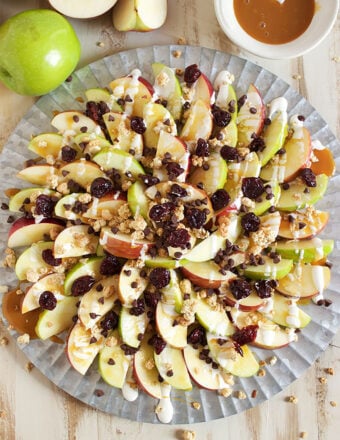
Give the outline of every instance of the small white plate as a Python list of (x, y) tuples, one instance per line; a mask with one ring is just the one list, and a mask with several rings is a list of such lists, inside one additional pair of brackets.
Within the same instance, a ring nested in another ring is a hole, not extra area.
[(306, 31), (298, 38), (286, 44), (266, 44), (255, 39), (245, 32), (238, 22), (235, 15), (234, 8), (234, 0), (214, 0), (216, 16), (222, 29), (230, 40), (240, 47), (258, 56), (271, 59), (287, 59), (301, 56), (316, 47), (330, 32), (335, 22), (339, 7), (339, 0), (316, 0), (316, 10), (312, 22)]

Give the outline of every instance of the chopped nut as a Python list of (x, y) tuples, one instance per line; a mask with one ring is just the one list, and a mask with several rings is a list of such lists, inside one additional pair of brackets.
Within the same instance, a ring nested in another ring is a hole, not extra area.
[(231, 388), (224, 388), (220, 390), (218, 390), (218, 394), (219, 394), (224, 397), (226, 398), (230, 396), (232, 393), (232, 392)]
[(104, 42), (100, 41), (99, 40), (96, 44), (97, 46), (102, 48), (103, 47), (105, 46)]
[(79, 202), (87, 204), (85, 203), (87, 203), (91, 202), (92, 198), (90, 194), (86, 193), (81, 194), (78, 198)]
[(292, 77), (294, 79), (299, 80), (303, 77), (299, 74), (293, 74)]
[(184, 70), (180, 68), (176, 68), (175, 73), (177, 74), (175, 75), (182, 76), (184, 72)]
[(182, 54), (182, 51), (176, 50), (175, 49), (172, 53), (172, 55), (176, 58), (180, 58)]
[(0, 410), (0, 419), (5, 419), (7, 415), (7, 412), (4, 410)]
[(332, 58), (332, 62), (333, 61), (337, 63), (339, 63), (340, 61), (340, 56), (333, 56)]
[(25, 365), (25, 369), (27, 372), (31, 372), (34, 367), (34, 364), (30, 362), (29, 362)]
[(0, 346), (7, 346), (9, 343), (9, 341), (7, 337), (2, 337), (0, 340)]
[(298, 403), (298, 398), (296, 396), (292, 395), (290, 396), (288, 396), (286, 400), (291, 403), (296, 404)]
[(325, 377), (319, 377), (318, 379), (321, 384), (326, 384), (327, 382), (327, 378)]
[(118, 339), (113, 336), (111, 336), (107, 338), (105, 342), (105, 345), (109, 347), (113, 347), (117, 345), (118, 343)]
[(194, 440), (196, 439), (196, 435), (195, 431), (183, 430), (184, 431), (180, 431), (178, 437), (179, 438), (182, 440)]
[(330, 400), (330, 404), (332, 407), (336, 407), (337, 406), (337, 402), (332, 400), (331, 402)]
[(245, 392), (241, 390), (236, 391), (234, 393), (234, 397), (239, 398), (237, 399), (243, 400), (247, 398), (247, 396)]
[(275, 356), (270, 356), (272, 357), (268, 358), (267, 363), (272, 366), (276, 364), (277, 362), (277, 357)]
[(186, 43), (187, 42), (185, 37), (179, 37), (177, 41), (177, 44), (180, 45), (185, 45)]
[(191, 403), (191, 405), (195, 410), (199, 410), (201, 408), (201, 404), (198, 402), (195, 401)]
[(30, 338), (29, 334), (25, 333), (25, 334), (19, 336), (17, 339), (18, 344), (22, 345), (26, 345), (30, 342)]
[(145, 363), (145, 368), (148, 370), (152, 370), (155, 366), (154, 360), (151, 358), (149, 358)]
[(6, 256), (3, 262), (3, 266), (6, 267), (10, 268), (14, 268), (16, 263), (16, 257), (15, 253), (12, 249), (8, 248), (5, 251)]
[(304, 431), (300, 433), (300, 438), (304, 438), (302, 439), (307, 438), (308, 435), (307, 432)]
[(262, 368), (260, 369), (259, 370), (257, 374), (259, 377), (264, 377), (266, 375), (266, 371)]
[(334, 369), (331, 367), (327, 367), (329, 368), (325, 368), (325, 372), (330, 375), (334, 375)]
[(266, 362), (264, 360), (260, 360), (259, 363), (260, 367), (262, 367), (266, 365)]

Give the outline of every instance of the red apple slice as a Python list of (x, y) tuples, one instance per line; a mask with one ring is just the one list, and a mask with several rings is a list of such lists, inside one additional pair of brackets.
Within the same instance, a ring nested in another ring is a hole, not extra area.
[(87, 225), (74, 225), (76, 226), (71, 226), (63, 230), (57, 237), (55, 241), (54, 248), (54, 255), (56, 258), (75, 257), (82, 256), (95, 253), (98, 245), (99, 240), (97, 236), (92, 233), (89, 233), (88, 230), (89, 229)]
[(50, 237), (51, 230), (53, 230), (53, 234), (58, 233), (64, 229), (64, 223), (60, 220), (52, 218), (44, 218), (40, 223), (36, 223), (35, 219), (29, 218), (20, 218), (13, 223), (9, 231), (8, 242), (8, 247), (12, 248), (16, 247), (25, 246), (29, 246), (33, 243), (44, 240)]
[(260, 93), (254, 84), (250, 84), (246, 95), (246, 99), (239, 112), (237, 117), (238, 139), (238, 147), (247, 147), (253, 139), (253, 135), (259, 135), (263, 128), (265, 115), (265, 106), (262, 97)]
[(86, 116), (82, 113), (78, 111), (64, 111), (59, 113), (52, 119), (51, 124), (54, 127), (62, 134), (65, 136), (69, 135), (73, 136), (79, 133), (94, 133), (97, 135), (105, 137), (102, 130), (98, 124), (92, 119)]
[(99, 199), (94, 199), (87, 211), (83, 213), (84, 220), (88, 218), (94, 219), (98, 219), (109, 216), (113, 217), (117, 214), (119, 209), (122, 205), (126, 203), (126, 198), (123, 193), (118, 191), (112, 194), (107, 195)]
[(329, 219), (329, 213), (325, 211), (319, 211), (311, 207), (300, 211), (296, 211), (290, 214), (283, 214), (282, 217), (278, 234), (281, 237), (288, 239), (307, 239), (312, 238), (321, 232), (327, 224)]
[(240, 300), (236, 300), (232, 293), (228, 291), (225, 298), (227, 303), (232, 307), (236, 305), (237, 303), (238, 308), (243, 311), (250, 311), (257, 310), (261, 307), (263, 306), (264, 300), (259, 297), (254, 291), (247, 297)]
[(206, 288), (217, 288), (221, 286), (221, 284), (227, 282), (236, 277), (236, 275), (230, 271), (226, 271), (226, 273), (222, 274), (218, 265), (212, 261), (207, 261), (205, 262), (189, 262), (185, 264), (185, 266), (181, 268), (183, 275), (195, 284), (201, 287)]
[(147, 240), (134, 240), (130, 235), (124, 234), (119, 232), (115, 234), (112, 232), (110, 228), (102, 228), (101, 233), (100, 243), (104, 248), (107, 252), (119, 257), (132, 259), (136, 259), (146, 254), (153, 245), (154, 244)]
[(200, 77), (197, 80), (193, 85), (190, 91), (191, 94), (192, 92), (191, 99), (192, 104), (198, 100), (201, 100), (210, 106), (211, 105), (211, 101), (214, 91), (214, 89), (210, 81), (204, 73), (201, 73)]

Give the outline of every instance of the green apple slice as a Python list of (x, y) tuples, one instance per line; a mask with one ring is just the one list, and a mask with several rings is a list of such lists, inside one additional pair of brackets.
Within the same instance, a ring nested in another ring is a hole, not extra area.
[(276, 289), (283, 295), (295, 298), (310, 298), (323, 292), (329, 286), (331, 275), (331, 271), (327, 266), (323, 266), (306, 264), (297, 264), (292, 272), (287, 276), (280, 280)]
[(149, 320), (145, 312), (137, 316), (130, 314), (130, 308), (125, 307), (123, 306), (120, 312), (119, 321), (119, 331), (123, 342), (131, 347), (138, 348), (140, 344), (141, 339), (139, 338), (145, 333)]
[[(316, 175), (316, 187), (308, 187), (300, 180), (295, 180), (289, 183), (289, 188), (286, 190), (282, 189), (280, 197), (276, 206), (279, 210), (286, 211), (293, 211), (304, 208), (309, 205), (314, 205), (318, 200), (322, 198), (325, 193), (327, 189), (329, 179), (327, 175), (323, 174)], [(307, 187), (308, 191), (304, 192)]]
[(85, 276), (89, 276), (93, 278), (97, 281), (103, 277), (100, 273), (100, 266), (103, 260), (103, 256), (93, 256), (95, 257), (90, 257), (82, 260), (75, 264), (67, 273), (65, 279), (64, 285), (64, 289), (65, 295), (71, 295), (73, 283), (79, 278)]
[(35, 329), (36, 334), (40, 339), (45, 340), (53, 336), (58, 334), (71, 327), (73, 323), (73, 318), (77, 313), (77, 307), (76, 305), (79, 299), (75, 297), (67, 297), (57, 302), (56, 307), (52, 310), (44, 310), (40, 315), (37, 323)]
[(177, 260), (165, 257), (156, 257), (152, 258), (148, 256), (145, 260), (145, 265), (150, 268), (163, 267), (169, 269), (174, 269), (180, 267), (185, 264), (186, 264), (187, 260), (185, 259)]
[(190, 378), (184, 359), (183, 355), (182, 350), (166, 345), (160, 354), (154, 354), (154, 358), (157, 369), (161, 377), (169, 384), (175, 388), (178, 389), (187, 391), (192, 389), (192, 386)]
[(262, 214), (268, 210), (271, 206), (276, 206), (280, 198), (281, 193), (282, 194), (280, 186), (277, 182), (268, 182), (265, 186), (270, 185), (272, 190), (273, 197), (269, 199), (266, 198), (266, 194), (265, 191), (261, 197), (264, 199), (260, 202), (255, 202), (255, 206), (252, 210), (253, 213), (258, 216)]
[(194, 349), (191, 345), (187, 345), (183, 351), (185, 361), (187, 369), (190, 375), (197, 385), (205, 389), (212, 390), (216, 390), (225, 389), (231, 387), (224, 381), (225, 373), (219, 368), (216, 369), (212, 367), (212, 364), (208, 364), (203, 360), (200, 359), (200, 349)]
[(246, 155), (245, 159), (239, 162), (228, 162), (228, 179), (226, 183), (226, 189), (228, 192), (227, 185), (235, 186), (239, 182), (240, 182), (243, 177), (258, 177), (260, 174), (261, 166), (257, 155), (255, 152), (251, 152)]
[(167, 108), (173, 116), (174, 120), (178, 120), (181, 118), (182, 108), (182, 91), (180, 83), (173, 69), (161, 63), (153, 63), (152, 68), (155, 79), (154, 84), (154, 88), (156, 95), (163, 99), (167, 101)]
[(68, 220), (75, 220), (81, 218), (82, 214), (82, 212), (76, 212), (72, 209), (77, 202), (79, 202), (79, 197), (85, 196), (84, 195), (84, 193), (73, 193), (65, 196), (60, 199), (55, 206), (54, 210), (56, 216), (67, 219)]
[(47, 249), (53, 250), (54, 242), (44, 242), (40, 242), (34, 243), (28, 248), (23, 251), (17, 259), (15, 267), (15, 271), (17, 278), (21, 281), (25, 280), (30, 278), (29, 273), (33, 271), (36, 276), (37, 274), (40, 278), (53, 270), (52, 266), (47, 264), (42, 257), (42, 252)]
[(229, 281), (231, 279), (236, 277), (236, 275), (230, 271), (226, 271), (226, 273), (221, 273), (220, 268), (214, 261), (210, 260), (205, 262), (192, 262), (188, 261), (181, 269), (184, 276), (197, 285), (204, 288), (216, 288), (220, 287), (222, 283)]
[(96, 178), (107, 178), (104, 172), (100, 169), (98, 165), (90, 161), (79, 159), (81, 160), (71, 162), (67, 164), (60, 168), (60, 173), (64, 178), (65, 181), (73, 180), (86, 190)]
[(87, 153), (92, 157), (104, 148), (107, 147), (113, 147), (109, 141), (105, 137), (99, 136), (94, 133), (80, 133), (73, 137), (74, 144), (82, 150), (84, 157)]
[(221, 344), (221, 338), (217, 338), (215, 334), (207, 333), (208, 348), (209, 348), (211, 357), (224, 369), (228, 372), (239, 377), (250, 377), (255, 375), (259, 369), (259, 364), (254, 355), (246, 344), (242, 346), (243, 356), (242, 356), (235, 350), (233, 340), (224, 339), (225, 343)]
[(282, 258), (278, 263), (274, 263), (273, 259), (266, 256), (263, 256), (264, 264), (256, 265), (249, 265), (244, 269), (243, 274), (247, 277), (254, 279), (280, 279), (286, 276), (291, 270), (293, 266), (293, 260), (289, 259)]
[(118, 342), (114, 345), (105, 345), (101, 348), (99, 352), (98, 365), (98, 369), (101, 376), (105, 382), (112, 386), (120, 389), (123, 387), (127, 373), (130, 363), (130, 356), (125, 355), (124, 351), (121, 348), (121, 339), (117, 330), (115, 330), (108, 336), (113, 338)]
[(279, 253), (283, 258), (287, 258), (297, 262), (302, 261), (300, 262), (310, 263), (322, 259), (332, 252), (334, 247), (334, 240), (325, 239), (323, 240), (317, 237), (312, 239), (281, 241), (276, 242), (275, 246), (273, 246), (273, 250)]
[(127, 199), (130, 209), (134, 216), (141, 215), (144, 219), (148, 220), (148, 216), (149, 206), (148, 199), (145, 194), (146, 186), (140, 181), (136, 181), (128, 188)]
[(112, 309), (118, 297), (118, 275), (113, 275), (113, 276), (102, 279), (93, 285), (91, 289), (82, 296), (78, 310), (78, 317), (86, 329), (92, 329), (104, 315)]
[(45, 276), (33, 284), (27, 291), (25, 295), (24, 299), (22, 303), (21, 310), (23, 314), (36, 309), (40, 307), (39, 300), (41, 294), (46, 291), (52, 292), (56, 299), (60, 300), (64, 299), (64, 284), (65, 274), (53, 273)]
[(274, 294), (273, 303), (273, 310), (271, 318), (275, 323), (280, 325), (280, 326), (292, 328), (303, 328), (308, 325), (311, 320), (311, 317), (297, 306), (296, 300), (282, 296), (284, 295)]
[(135, 260), (128, 260), (124, 265), (119, 275), (119, 297), (122, 303), (127, 306), (131, 306), (133, 302), (139, 298), (143, 293), (147, 286), (148, 282), (146, 278), (141, 276), (142, 268), (136, 267)]
[(58, 159), (62, 146), (64, 145), (64, 141), (63, 136), (57, 133), (43, 133), (33, 137), (29, 143), (28, 148), (31, 151), (44, 158), (51, 155), (54, 159)]
[(179, 285), (179, 281), (177, 273), (175, 270), (170, 270), (170, 283), (165, 287), (161, 289), (161, 299), (162, 303), (174, 306), (177, 313), (181, 313), (181, 311), (183, 304), (183, 295)]
[(143, 117), (146, 127), (146, 129), (143, 135), (146, 146), (150, 148), (156, 148), (159, 140), (160, 131), (165, 131), (173, 135), (177, 135), (177, 128), (174, 120), (169, 110), (166, 109), (163, 105), (152, 102), (150, 102), (144, 107)]
[(122, 108), (113, 97), (107, 89), (101, 88), (90, 88), (85, 91), (85, 94), (87, 101), (91, 101), (99, 103), (100, 102), (104, 102), (107, 104), (111, 111), (116, 112), (123, 112)]
[(192, 293), (190, 297), (196, 301), (195, 311), (197, 319), (204, 328), (208, 331), (214, 334), (221, 336), (229, 336), (234, 332), (234, 328), (227, 315), (225, 310), (214, 309), (209, 305), (205, 299), (199, 298), (196, 294)]
[(26, 181), (34, 185), (42, 186), (53, 189), (57, 187), (60, 182), (60, 178), (58, 170), (53, 165), (43, 164), (41, 165), (34, 165), (30, 167), (26, 167), (17, 173), (17, 177)]
[(260, 160), (261, 166), (265, 166), (269, 161), (282, 147), (288, 133), (288, 127), (287, 123), (288, 119), (287, 110), (288, 101), (284, 98), (280, 97), (273, 100), (270, 104), (269, 118), (271, 119), (271, 123), (267, 125), (264, 131), (263, 138), (265, 144), (265, 148), (263, 150), (258, 152), (259, 160)]
[(36, 187), (32, 188), (26, 188), (19, 191), (14, 195), (10, 198), (9, 205), (9, 210), (13, 212), (21, 212), (21, 208), (24, 206), (27, 211), (34, 204), (30, 201), (36, 199), (36, 197), (42, 194), (50, 196), (57, 196), (57, 193), (51, 189), (42, 187)]
[(129, 171), (136, 180), (140, 174), (146, 174), (143, 168), (137, 160), (130, 154), (122, 150), (115, 148), (105, 148), (94, 156), (93, 160), (99, 165), (101, 166), (103, 170), (107, 171), (113, 168), (125, 174)]
[[(215, 104), (222, 109), (229, 112), (231, 116), (231, 121), (236, 121), (237, 115), (237, 98), (235, 90), (231, 83), (232, 81), (230, 78), (230, 81), (225, 81), (221, 84), (219, 84), (218, 91), (216, 98)], [(215, 80), (214, 87), (218, 86), (217, 85)], [(235, 111), (230, 111), (232, 107)], [(218, 78), (215, 79), (218, 81)]]
[(217, 153), (214, 153), (210, 155), (206, 164), (210, 167), (206, 170), (202, 167), (197, 167), (189, 177), (189, 183), (195, 185), (202, 184), (205, 190), (209, 196), (219, 189), (223, 188), (226, 182), (227, 178), (227, 172), (228, 170), (226, 161)]
[[(101, 334), (100, 330), (97, 326), (96, 328), (88, 331), (79, 320), (72, 328), (69, 334), (66, 347), (66, 354), (73, 368), (84, 376), (102, 347), (103, 347), (105, 339)], [(76, 297), (71, 299), (77, 299)]]
[(99, 239), (96, 235), (88, 232), (88, 225), (74, 225), (76, 226), (71, 226), (61, 231), (58, 235), (54, 243), (54, 255), (56, 258), (75, 257), (82, 256), (95, 253), (98, 245)]
[(158, 331), (162, 338), (169, 344), (173, 347), (180, 348), (184, 348), (187, 344), (187, 327), (180, 325), (174, 325), (174, 322), (179, 318), (179, 314), (176, 311), (174, 306), (158, 302), (156, 309), (156, 323)]

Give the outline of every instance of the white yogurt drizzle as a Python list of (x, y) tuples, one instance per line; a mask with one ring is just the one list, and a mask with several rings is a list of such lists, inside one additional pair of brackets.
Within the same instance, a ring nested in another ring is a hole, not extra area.
[(133, 368), (132, 363), (131, 361), (125, 378), (125, 380), (122, 389), (122, 394), (124, 398), (125, 399), (130, 402), (135, 401), (138, 397), (138, 389), (135, 381), (133, 375)]
[(234, 79), (234, 75), (233, 75), (229, 72), (225, 70), (221, 70), (218, 74), (214, 82), (214, 89), (218, 92), (216, 98), (216, 105), (222, 108), (226, 108), (227, 101), (229, 94), (229, 85), (233, 84)]
[(174, 410), (170, 396), (171, 390), (171, 386), (168, 384), (164, 383), (161, 385), (162, 393), (162, 397), (159, 401), (155, 411), (157, 415), (157, 417), (161, 423), (168, 423), (172, 421)]
[(291, 326), (295, 328), (296, 328), (300, 327), (299, 310), (299, 309), (296, 303), (297, 300), (290, 299), (290, 303), (288, 306), (288, 313), (286, 319), (286, 323)]
[(312, 276), (313, 282), (318, 291), (318, 294), (312, 298), (312, 300), (316, 305), (319, 301), (324, 299), (323, 293), (325, 285), (324, 273), (323, 268), (322, 266), (313, 266), (312, 272)]

